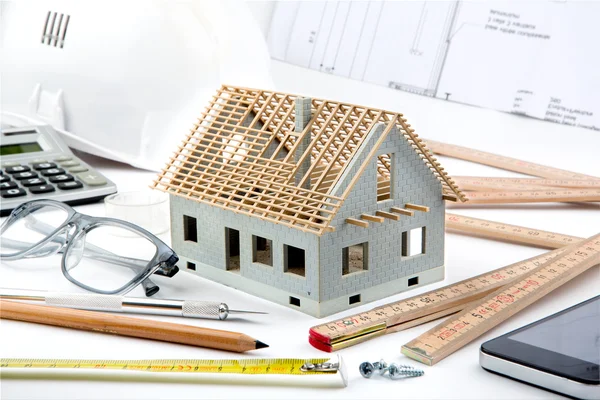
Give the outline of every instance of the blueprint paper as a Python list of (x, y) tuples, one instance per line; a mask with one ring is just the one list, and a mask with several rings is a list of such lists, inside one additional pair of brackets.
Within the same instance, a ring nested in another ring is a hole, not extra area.
[(553, 1), (543, 2), (469, 2), (455, 1), (439, 2), (353, 1), (301, 2), (278, 2), (274, 11), (268, 38), (271, 55), (275, 59), (327, 73), (387, 86), (393, 88), (447, 100), (510, 112), (568, 125), (600, 130), (600, 2)]

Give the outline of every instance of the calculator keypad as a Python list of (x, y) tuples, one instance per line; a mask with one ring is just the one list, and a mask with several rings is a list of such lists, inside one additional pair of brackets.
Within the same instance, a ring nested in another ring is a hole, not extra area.
[(74, 173), (85, 172), (89, 169), (83, 166), (76, 166), (78, 167), (71, 168), (70, 167), (69, 172)]
[(14, 189), (2, 190), (0, 193), (1, 193), (1, 197), (6, 198), (10, 198), (23, 196), (27, 195), (24, 189), (16, 188), (12, 188)]
[(42, 185), (46, 184), (46, 181), (44, 179), (40, 178), (30, 178), (32, 179), (27, 179), (23, 180), (20, 182), (22, 186), (27, 187), (33, 186)]
[(20, 180), (35, 178), (39, 177), (38, 176), (35, 172), (29, 171), (25, 172), (22, 172), (13, 174), (12, 177), (13, 179)]
[(46, 169), (41, 171), (41, 174), (44, 176), (53, 176), (60, 175), (65, 173), (65, 170), (60, 168), (49, 168), (51, 169)]
[(49, 184), (45, 184), (47, 185), (41, 185), (29, 187), (29, 191), (33, 194), (38, 194), (47, 193), (55, 191), (55, 187)]
[(74, 177), (72, 175), (66, 174), (60, 174), (62, 175), (58, 175), (49, 177), (49, 181), (52, 183), (56, 183), (72, 181), (74, 180)]
[(0, 196), (7, 199), (24, 196), (28, 194), (41, 195), (48, 193), (73, 190), (84, 188), (84, 184), (88, 186), (102, 186), (108, 183), (103, 176), (81, 165), (79, 161), (70, 156), (61, 156), (51, 160), (55, 162), (38, 159), (32, 161), (30, 166), (12, 162), (2, 163), (3, 170), (0, 170)]
[(18, 187), (16, 183), (12, 181), (8, 181), (6, 182), (0, 183), (0, 190), (4, 191), (4, 190), (17, 188)]
[(72, 160), (74, 161), (69, 161), (63, 162), (60, 164), (62, 168), (67, 168), (79, 166), (80, 164), (79, 162)]
[(43, 170), (47, 169), (56, 168), (57, 166), (56, 164), (52, 163), (45, 162), (43, 163), (36, 163), (32, 164), (32, 167), (36, 170)]
[(26, 172), (31, 170), (28, 166), (18, 165), (14, 166), (12, 166), (5, 168), (5, 172), (9, 174), (12, 174)]
[(92, 171), (88, 171), (90, 172), (78, 173), (77, 177), (86, 184), (90, 186), (101, 186), (107, 184), (107, 181), (100, 175), (99, 174)]
[(59, 189), (64, 190), (71, 190), (81, 188), (84, 186), (79, 182), (77, 181), (71, 181), (69, 182), (64, 182), (60, 183), (57, 185)]

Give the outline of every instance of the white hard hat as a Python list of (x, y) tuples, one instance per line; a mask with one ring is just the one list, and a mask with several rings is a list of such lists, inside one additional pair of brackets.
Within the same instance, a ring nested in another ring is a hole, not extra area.
[(265, 88), (271, 87), (268, 50), (264, 39), (246, 4), (240, 1), (105, 1), (100, 2), (43, 0), (2, 2), (1, 53), (1, 107), (5, 124), (17, 119), (32, 123), (48, 123), (61, 133), (70, 147), (147, 169), (160, 169), (196, 121), (210, 97), (222, 83)]

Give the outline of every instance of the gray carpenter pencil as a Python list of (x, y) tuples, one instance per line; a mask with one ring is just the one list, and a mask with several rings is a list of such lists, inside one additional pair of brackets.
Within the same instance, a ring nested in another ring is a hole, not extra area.
[(266, 344), (241, 333), (222, 330), (218, 330), (152, 320), (122, 316), (106, 313), (16, 302), (0, 300), (0, 318), (28, 322), (99, 332), (177, 343), (210, 348), (238, 352), (243, 352), (268, 347)]

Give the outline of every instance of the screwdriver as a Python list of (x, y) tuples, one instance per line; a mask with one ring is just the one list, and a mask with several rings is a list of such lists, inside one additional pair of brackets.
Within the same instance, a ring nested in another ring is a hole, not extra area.
[(0, 288), (0, 298), (8, 300), (43, 302), (47, 305), (69, 308), (110, 312), (122, 312), (160, 315), (224, 320), (231, 314), (268, 314), (264, 312), (236, 310), (229, 309), (227, 304), (219, 302), (192, 300), (181, 300), (137, 298), (113, 295), (70, 293), (17, 289)]

